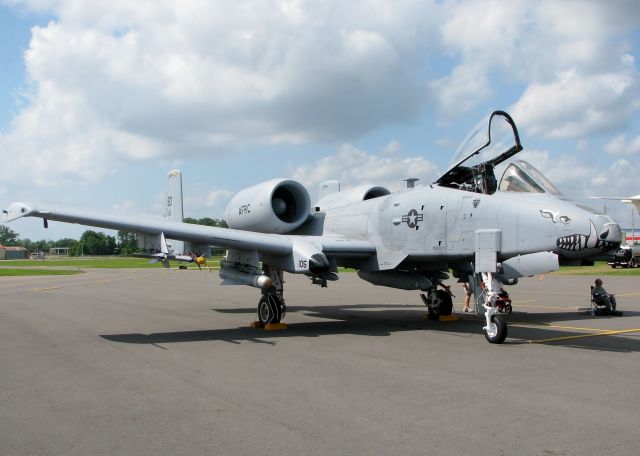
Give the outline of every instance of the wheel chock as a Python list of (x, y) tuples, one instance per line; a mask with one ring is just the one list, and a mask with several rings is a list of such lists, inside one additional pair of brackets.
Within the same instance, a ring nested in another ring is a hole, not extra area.
[[(438, 321), (457, 321), (461, 318), (455, 315), (440, 315), (437, 320)], [(432, 320), (432, 318), (428, 313), (422, 317), (424, 318), (422, 319), (428, 320)]]
[(265, 325), (264, 329), (267, 331), (270, 331), (283, 330), (287, 329), (287, 324), (285, 323), (271, 323), (266, 325)]
[(263, 325), (258, 321), (254, 321), (250, 323), (250, 327), (254, 329), (266, 329), (264, 330), (269, 331), (282, 330), (287, 329), (287, 324), (285, 323), (274, 323)]

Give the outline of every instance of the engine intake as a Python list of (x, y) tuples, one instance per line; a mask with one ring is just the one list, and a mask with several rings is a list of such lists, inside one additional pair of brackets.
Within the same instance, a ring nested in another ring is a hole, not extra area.
[(227, 207), (226, 214), (226, 221), (230, 228), (257, 232), (274, 233), (286, 233), (296, 229), (306, 221), (310, 213), (310, 197), (305, 187), (295, 180), (274, 179), (243, 190), (234, 196)]
[(363, 185), (332, 193), (325, 196), (316, 203), (316, 206), (320, 208), (321, 211), (329, 210), (337, 207), (341, 207), (367, 200), (377, 198), (391, 194), (391, 193), (386, 187), (376, 186)]

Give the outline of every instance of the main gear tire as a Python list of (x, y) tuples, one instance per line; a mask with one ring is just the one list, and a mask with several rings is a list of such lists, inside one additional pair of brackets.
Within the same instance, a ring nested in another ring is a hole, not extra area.
[(257, 315), (258, 313), (258, 320), (262, 326), (273, 323), (279, 323), (282, 317), (283, 307), (282, 303), (275, 293), (264, 293), (262, 296), (258, 304)]
[(443, 290), (438, 290), (436, 293), (437, 298), (439, 303), (438, 307), (438, 311), (439, 315), (448, 316), (452, 314), (453, 304), (451, 295)]

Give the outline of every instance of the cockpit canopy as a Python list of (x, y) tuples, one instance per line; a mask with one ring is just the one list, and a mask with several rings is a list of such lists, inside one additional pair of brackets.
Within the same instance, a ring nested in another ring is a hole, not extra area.
[(494, 111), (480, 122), (465, 138), (454, 155), (446, 172), (436, 181), (437, 185), (490, 194), (496, 192), (497, 184), (493, 168), (522, 150), (516, 125), (510, 115), (503, 111)]
[(561, 195), (558, 189), (541, 173), (533, 166), (527, 162), (522, 160), (516, 160), (508, 165), (503, 174), (499, 186), (499, 190), (507, 192), (544, 193), (549, 193), (555, 195)]
[(479, 122), (463, 141), (452, 158), (448, 169), (435, 183), (441, 186), (480, 193), (493, 194), (498, 190), (502, 192), (547, 193), (558, 196), (563, 196), (552, 183), (532, 165), (522, 160), (513, 160), (506, 168), (498, 185), (495, 175), (494, 168), (499, 164), (504, 162), (523, 150), (515, 122), (505, 111), (495, 111)]

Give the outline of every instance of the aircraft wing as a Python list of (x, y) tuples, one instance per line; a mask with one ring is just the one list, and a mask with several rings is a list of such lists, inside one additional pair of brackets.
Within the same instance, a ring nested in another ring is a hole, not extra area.
[(259, 252), (271, 255), (284, 257), (292, 254), (299, 244), (311, 244), (318, 250), (328, 256), (341, 257), (361, 257), (376, 254), (375, 246), (368, 241), (326, 236), (303, 236), (270, 234), (231, 229), (190, 224), (160, 218), (121, 213), (113, 211), (98, 210), (67, 205), (44, 203), (33, 204), (17, 202), (11, 204), (8, 209), (3, 211), (3, 221), (8, 222), (23, 217), (38, 217), (43, 219), (138, 233), (157, 235), (163, 235), (167, 238), (187, 241), (199, 244), (207, 244), (230, 249)]

